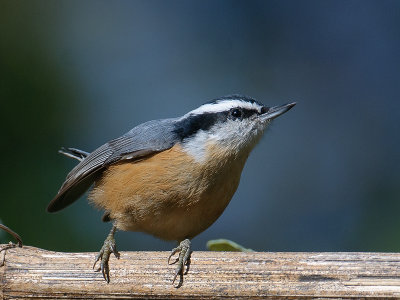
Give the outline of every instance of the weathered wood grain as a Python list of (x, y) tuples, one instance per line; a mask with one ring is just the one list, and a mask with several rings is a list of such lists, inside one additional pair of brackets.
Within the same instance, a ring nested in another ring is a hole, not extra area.
[(96, 273), (92, 269), (95, 253), (60, 253), (25, 246), (6, 250), (5, 263), (0, 269), (0, 299), (27, 298), (79, 299), (88, 298), (110, 299), (115, 298), (220, 298), (321, 298), (400, 298), (400, 254), (394, 253), (285, 253), (251, 252), (246, 253), (232, 252), (193, 252), (190, 269), (181, 287), (175, 288), (171, 282), (175, 266), (167, 265), (168, 252), (121, 252), (121, 259), (110, 258), (111, 282), (107, 284), (100, 273)]

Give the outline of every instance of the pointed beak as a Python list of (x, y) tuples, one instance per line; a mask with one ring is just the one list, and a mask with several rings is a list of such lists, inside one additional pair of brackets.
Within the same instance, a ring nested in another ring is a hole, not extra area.
[(294, 103), (290, 103), (278, 106), (270, 107), (271, 108), (265, 107), (266, 111), (266, 112), (261, 115), (260, 118), (263, 120), (270, 120), (274, 119), (279, 116), (286, 112), (296, 105), (296, 102), (292, 102)]

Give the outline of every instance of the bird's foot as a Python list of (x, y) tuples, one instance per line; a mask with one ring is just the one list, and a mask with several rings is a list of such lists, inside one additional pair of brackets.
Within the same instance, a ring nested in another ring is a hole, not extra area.
[[(180, 242), (179, 246), (173, 249), (172, 250), (170, 255), (168, 258), (168, 264), (173, 264), (177, 263), (177, 267), (175, 273), (172, 283), (174, 284), (175, 281), (178, 275), (178, 273), (181, 277), (181, 282), (183, 282), (184, 266), (186, 265), (187, 267), (185, 275), (188, 272), (190, 264), (190, 259), (192, 251), (191, 248), (191, 243), (189, 239), (186, 239), (181, 242)], [(178, 252), (179, 252), (179, 256), (174, 262), (170, 263), (170, 260), (173, 255)]]
[(94, 270), (97, 272), (101, 271), (105, 280), (106, 280), (108, 284), (110, 282), (109, 267), (109, 259), (112, 252), (118, 260), (120, 257), (120, 255), (116, 248), (116, 242), (115, 244), (114, 234), (116, 230), (117, 229), (114, 225), (111, 231), (105, 240), (103, 245), (97, 256), (96, 256), (93, 268), (94, 269), (98, 261), (100, 261), (100, 265), (98, 269)]

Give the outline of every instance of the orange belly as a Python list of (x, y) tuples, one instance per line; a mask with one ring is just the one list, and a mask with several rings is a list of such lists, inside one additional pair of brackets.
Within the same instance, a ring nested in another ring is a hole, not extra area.
[(89, 196), (90, 200), (98, 207), (110, 213), (110, 217), (119, 229), (124, 230), (145, 232), (163, 239), (180, 241), (186, 238), (192, 238), (206, 229), (220, 216), (236, 191), (247, 155), (240, 157), (233, 156), (212, 146), (207, 148), (210, 158), (202, 162), (197, 162), (181, 149), (181, 145), (175, 145), (174, 147), (143, 160), (130, 162), (126, 161), (110, 166), (104, 173), (101, 179), (97, 181)]

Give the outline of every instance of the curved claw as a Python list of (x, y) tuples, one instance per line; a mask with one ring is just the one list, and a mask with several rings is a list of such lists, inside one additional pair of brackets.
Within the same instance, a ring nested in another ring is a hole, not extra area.
[(173, 278), (172, 284), (174, 284), (175, 280), (176, 280), (177, 276), (178, 275), (180, 270), (176, 270), (175, 274)]
[(109, 270), (109, 266), (108, 261), (105, 263), (101, 262), (101, 270), (103, 277), (107, 282), (108, 284), (110, 281)]
[[(95, 260), (95, 261), (92, 268), (94, 269), (98, 261), (101, 259), (102, 255), (102, 251), (101, 251), (96, 255)], [(97, 270), (96, 268), (96, 272), (100, 271), (100, 266)]]
[(176, 253), (181, 250), (179, 249), (181, 248), (177, 247), (173, 249), (172, 249), (171, 253), (168, 258), (168, 263), (169, 265), (174, 264), (179, 260), (177, 259), (176, 258), (175, 262), (171, 263), (170, 262), (171, 257)]

